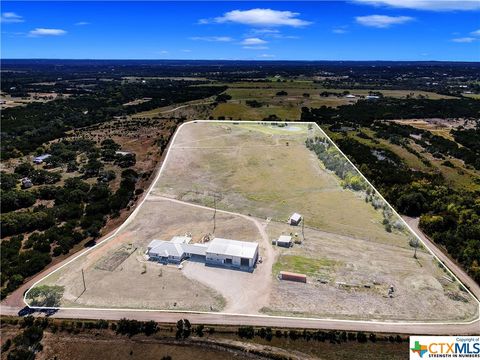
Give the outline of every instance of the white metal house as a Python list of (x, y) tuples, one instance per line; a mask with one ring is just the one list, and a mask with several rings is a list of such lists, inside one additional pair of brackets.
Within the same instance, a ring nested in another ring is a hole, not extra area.
[(210, 265), (217, 265), (242, 269), (253, 269), (258, 258), (258, 243), (252, 242), (247, 242), (218, 238), (213, 239), (209, 244), (189, 244), (191, 237), (180, 237), (176, 236), (171, 241), (155, 240), (151, 241), (147, 247), (147, 253), (150, 260), (165, 263), (179, 263), (185, 259), (194, 257)]

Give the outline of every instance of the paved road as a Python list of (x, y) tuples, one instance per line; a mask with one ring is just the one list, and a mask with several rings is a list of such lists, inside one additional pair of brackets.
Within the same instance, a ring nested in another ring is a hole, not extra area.
[(465, 286), (467, 286), (472, 293), (476, 298), (480, 300), (480, 286), (459, 266), (456, 262), (451, 259), (431, 240), (419, 229), (419, 218), (413, 218), (405, 216), (402, 216), (407, 223), (415, 232), (426, 244), (431, 251), (450, 269)]
[[(58, 312), (51, 317), (58, 318), (118, 320), (122, 318), (135, 319), (141, 321), (153, 320), (158, 322), (173, 323), (182, 318), (187, 318), (194, 324), (217, 325), (243, 325), (260, 326), (301, 328), (354, 331), (377, 332), (405, 334), (458, 335), (480, 335), (480, 320), (470, 324), (412, 323), (360, 321), (338, 320), (326, 320), (276, 317), (270, 316), (256, 316), (207, 313), (178, 313), (155, 311), (109, 310), (90, 309), (86, 310), (66, 309)], [(17, 308), (6, 307), (2, 306), (1, 311), (2, 315), (17, 315)]]

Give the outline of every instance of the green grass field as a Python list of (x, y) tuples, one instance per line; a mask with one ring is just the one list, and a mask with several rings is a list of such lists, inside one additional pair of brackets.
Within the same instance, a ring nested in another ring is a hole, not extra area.
[(315, 276), (322, 275), (326, 272), (328, 272), (330, 268), (338, 264), (339, 262), (331, 259), (319, 258), (314, 258), (297, 255), (281, 255), (278, 260), (274, 265), (272, 271), (273, 275), (276, 276), (278, 275), (280, 271), (287, 271), (299, 273), (304, 274), (310, 276)]

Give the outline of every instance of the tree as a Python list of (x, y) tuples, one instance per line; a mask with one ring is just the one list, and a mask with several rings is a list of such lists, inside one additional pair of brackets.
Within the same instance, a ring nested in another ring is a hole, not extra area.
[(23, 162), (16, 167), (14, 171), (15, 173), (25, 177), (29, 176), (34, 170), (34, 167), (29, 163)]
[(98, 175), (100, 171), (104, 167), (103, 163), (99, 161), (96, 159), (90, 159), (87, 164), (83, 167), (85, 177), (87, 178), (91, 177), (98, 176)]
[(158, 324), (154, 321), (149, 321), (144, 324), (144, 330), (145, 335), (149, 336), (157, 332), (158, 330)]
[(7, 191), (0, 190), (0, 194), (1, 198), (0, 207), (2, 212), (8, 212), (23, 208), (31, 207), (36, 201), (36, 197), (32, 192), (26, 191), (13, 190)]
[(215, 100), (218, 103), (223, 103), (227, 102), (227, 101), (232, 99), (232, 98), (229, 94), (223, 93), (217, 96)]
[(191, 326), (190, 322), (186, 319), (182, 319), (178, 321), (177, 320), (176, 328), (177, 326), (176, 337), (178, 339), (185, 339), (189, 337), (191, 333)]
[(254, 337), (255, 331), (254, 333), (254, 328), (251, 326), (242, 326), (238, 328), (238, 335), (242, 338), (252, 339)]
[(9, 174), (3, 171), (2, 171), (0, 176), (0, 180), (1, 190), (10, 190), (15, 188), (19, 178), (18, 174)]
[(29, 290), (27, 294), (27, 298), (30, 306), (51, 307), (56, 307), (60, 306), (60, 302), (63, 295), (64, 287), (58, 286), (40, 285), (42, 286), (35, 286)]
[(416, 192), (411, 192), (413, 193), (402, 194), (398, 199), (396, 203), (398, 211), (409, 216), (417, 217), (421, 215), (425, 207), (426, 200), (422, 193)]
[(196, 326), (195, 331), (196, 335), (200, 337), (203, 337), (204, 333), (204, 325), (201, 324)]

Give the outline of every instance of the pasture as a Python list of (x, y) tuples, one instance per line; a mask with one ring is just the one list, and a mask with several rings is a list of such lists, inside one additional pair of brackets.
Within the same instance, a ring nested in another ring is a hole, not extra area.
[[(365, 200), (365, 193), (344, 188), (339, 178), (325, 167), (316, 154), (305, 146), (307, 138), (324, 138), (323, 132), (312, 124), (295, 123), (197, 122), (186, 123), (178, 131), (159, 176), (147, 198), (127, 221), (117, 235), (43, 280), (38, 285), (61, 286), (64, 290), (60, 306), (212, 311), (245, 314), (263, 314), (375, 320), (466, 321), (478, 316), (478, 304), (448, 273), (422, 245), (415, 250), (412, 244), (412, 235), (405, 227), (397, 226), (388, 231), (383, 222), (382, 208), (375, 208)], [(191, 234), (193, 242), (203, 242), (205, 235), (258, 242), (261, 259), (252, 273), (210, 267), (195, 261), (186, 261), (181, 269), (173, 265), (162, 265), (145, 259), (146, 246), (153, 239), (169, 240), (174, 235)], [(279, 271), (293, 271), (307, 275), (307, 284), (278, 280)], [(296, 243), (290, 248), (276, 247), (271, 243), (281, 235), (292, 235)], [(304, 223), (299, 226), (288, 225), (287, 220), (294, 211), (302, 214)], [(393, 296), (387, 295), (390, 287), (394, 288)]]

